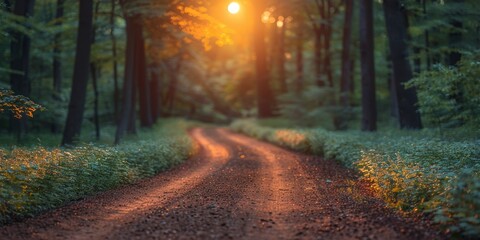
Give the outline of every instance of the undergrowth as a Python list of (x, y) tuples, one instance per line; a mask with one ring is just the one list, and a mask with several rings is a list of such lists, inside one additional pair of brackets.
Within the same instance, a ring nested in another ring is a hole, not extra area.
[(128, 139), (118, 146), (96, 146), (92, 144), (86, 144), (73, 148), (18, 147), (7, 148), (0, 148), (0, 223), (6, 223), (13, 219), (34, 215), (40, 212), (60, 206), (70, 201), (127, 183), (133, 182), (153, 175), (183, 161), (191, 155), (195, 148), (193, 143), (185, 133), (190, 124), (181, 120), (166, 120), (155, 126), (153, 130), (141, 132), (135, 137)]
[(453, 233), (471, 237), (480, 236), (480, 140), (472, 139), (461, 141), (447, 141), (442, 138), (415, 136), (408, 136), (408, 134), (398, 134), (368, 133), (357, 131), (344, 131), (338, 132), (328, 131), (320, 128), (310, 129), (299, 129), (277, 128), (262, 126), (254, 120), (236, 120), (230, 127), (235, 131), (288, 148), (298, 151), (323, 156), (329, 159), (336, 159), (348, 167), (355, 168), (360, 172), (363, 178), (371, 182), (374, 189), (390, 206), (406, 211), (416, 211), (433, 212), (435, 216), (434, 220), (447, 226)]

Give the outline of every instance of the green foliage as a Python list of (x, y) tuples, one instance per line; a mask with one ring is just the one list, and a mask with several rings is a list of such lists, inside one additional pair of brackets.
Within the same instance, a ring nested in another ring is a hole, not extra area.
[(437, 137), (426, 131), (418, 134), (393, 132), (379, 133), (367, 133), (356, 131), (333, 132), (321, 128), (309, 129), (277, 129), (260, 125), (252, 120), (239, 120), (230, 125), (233, 130), (295, 150), (338, 160), (347, 166), (355, 168), (362, 174), (362, 178), (371, 182), (373, 188), (390, 206), (409, 211), (435, 211), (437, 221), (449, 224), (451, 230), (459, 232), (463, 235), (473, 236), (480, 234), (478, 218), (480, 214), (480, 140), (447, 141)]
[(140, 133), (138, 137), (144, 140), (131, 139), (123, 144), (115, 147), (87, 145), (70, 149), (59, 148), (47, 149), (42, 147), (24, 148), (0, 149), (0, 222), (4, 223), (14, 218), (27, 216), (59, 206), (67, 202), (107, 189), (153, 175), (183, 161), (191, 155), (194, 149), (194, 145), (186, 135), (186, 130), (189, 125), (185, 121), (171, 120), (157, 125), (153, 131)]
[(433, 127), (447, 127), (460, 125), (466, 123), (480, 124), (480, 120), (478, 117), (480, 114), (480, 85), (478, 81), (480, 77), (480, 52), (466, 57), (459, 63), (459, 68), (439, 65), (433, 70), (424, 72), (408, 83), (407, 87), (414, 87), (418, 90), (419, 104), (419, 109), (424, 120)]
[(13, 91), (8, 90), (4, 90), (0, 89), (0, 114), (6, 110), (11, 112), (16, 118), (20, 119), (24, 115), (28, 116), (33, 118), (33, 113), (37, 110), (45, 110), (43, 106), (35, 103), (28, 98), (24, 96), (20, 95), (14, 95)]

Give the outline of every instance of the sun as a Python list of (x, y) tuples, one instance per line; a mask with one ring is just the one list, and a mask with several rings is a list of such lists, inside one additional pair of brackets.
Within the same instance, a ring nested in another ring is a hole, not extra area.
[(228, 11), (232, 14), (237, 14), (240, 10), (240, 4), (236, 2), (231, 2), (228, 6)]

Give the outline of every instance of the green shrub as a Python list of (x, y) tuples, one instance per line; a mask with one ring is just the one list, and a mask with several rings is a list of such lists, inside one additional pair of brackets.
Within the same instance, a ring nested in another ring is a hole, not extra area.
[(70, 149), (59, 148), (47, 149), (42, 147), (26, 148), (0, 149), (0, 222), (4, 223), (14, 218), (29, 216), (45, 210), (59, 206), (67, 202), (101, 191), (153, 175), (183, 161), (188, 158), (194, 149), (194, 145), (186, 134), (186, 130), (189, 125), (183, 121), (171, 120), (162, 123), (149, 132), (142, 132), (135, 138), (126, 141), (122, 144), (116, 147), (85, 145)]
[(373, 188), (390, 206), (409, 211), (434, 211), (438, 222), (448, 223), (452, 231), (459, 232), (464, 235), (473, 236), (480, 234), (480, 225), (479, 221), (480, 209), (480, 140), (447, 141), (428, 133), (422, 133), (417, 136), (411, 132), (405, 133), (392, 132), (382, 133), (368, 133), (357, 131), (350, 131), (332, 132), (320, 128), (314, 129), (276, 129), (265, 126), (261, 126), (253, 120), (238, 120), (231, 124), (231, 129), (284, 147), (303, 152), (323, 156), (330, 159), (335, 159), (347, 166), (355, 168), (361, 173), (363, 178), (371, 182)]
[(461, 125), (465, 123), (472, 123), (479, 126), (480, 120), (478, 117), (480, 114), (480, 86), (479, 82), (480, 76), (480, 53), (476, 53), (465, 57), (460, 62), (458, 67), (449, 67), (437, 64), (434, 70), (424, 72), (407, 84), (407, 87), (414, 87), (418, 90), (419, 104), (419, 109), (426, 123), (436, 127), (448, 127)]

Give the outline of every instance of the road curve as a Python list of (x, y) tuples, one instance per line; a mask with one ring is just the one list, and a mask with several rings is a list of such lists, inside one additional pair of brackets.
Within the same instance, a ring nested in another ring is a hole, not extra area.
[(189, 135), (199, 143), (199, 154), (176, 168), (135, 184), (99, 194), (36, 217), (0, 228), (0, 239), (440, 239), (444, 238), (424, 220), (405, 218), (386, 208), (384, 203), (373, 196), (365, 183), (359, 182), (353, 172), (332, 161), (295, 153), (219, 128), (193, 129)]

